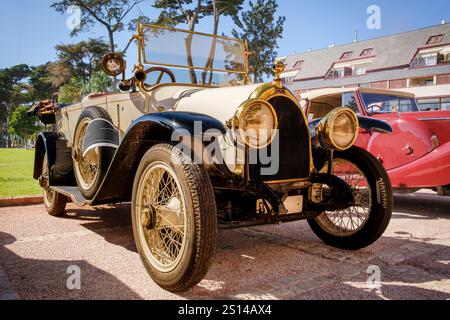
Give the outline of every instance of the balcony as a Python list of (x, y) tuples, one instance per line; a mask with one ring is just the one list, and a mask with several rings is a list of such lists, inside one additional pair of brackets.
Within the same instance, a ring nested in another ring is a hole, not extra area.
[(368, 71), (364, 68), (355, 68), (357, 69), (349, 68), (343, 68), (345, 69), (333, 70), (329, 71), (325, 77), (327, 79), (335, 79), (349, 77), (359, 76), (366, 75)]
[(421, 68), (437, 66), (441, 65), (450, 64), (450, 57), (449, 55), (443, 56), (445, 55), (442, 55), (431, 58), (422, 58), (420, 57), (413, 60), (411, 64), (411, 68), (413, 69), (417, 68)]

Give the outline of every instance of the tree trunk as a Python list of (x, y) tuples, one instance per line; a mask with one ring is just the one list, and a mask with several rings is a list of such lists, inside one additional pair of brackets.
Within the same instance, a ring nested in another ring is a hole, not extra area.
[[(190, 72), (191, 81), (194, 85), (198, 83), (197, 76), (195, 70), (196, 69), (193, 69), (194, 65), (192, 57), (192, 46), (193, 36), (192, 34), (187, 37), (186, 41), (187, 59), (188, 66), (191, 67)], [(191, 31), (195, 31), (195, 25), (196, 19), (194, 15), (189, 21), (189, 30)]]
[[(213, 67), (215, 54), (217, 44), (217, 40), (215, 37), (212, 42), (209, 56), (207, 62), (205, 66), (205, 69), (210, 69)], [(214, 28), (213, 32), (214, 36), (217, 36), (220, 19), (220, 15), (217, 11), (215, 4), (214, 7)], [(202, 76), (202, 81), (205, 85), (208, 72), (210, 73), (208, 84), (211, 84), (213, 79), (213, 71), (209, 70), (204, 70)]]

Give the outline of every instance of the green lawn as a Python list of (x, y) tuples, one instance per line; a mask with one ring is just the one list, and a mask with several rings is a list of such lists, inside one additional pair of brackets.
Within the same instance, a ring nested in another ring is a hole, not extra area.
[(3, 197), (29, 196), (38, 195), (42, 192), (36, 180), (33, 179), (34, 155), (34, 150), (16, 149), (0, 149), (0, 198)]

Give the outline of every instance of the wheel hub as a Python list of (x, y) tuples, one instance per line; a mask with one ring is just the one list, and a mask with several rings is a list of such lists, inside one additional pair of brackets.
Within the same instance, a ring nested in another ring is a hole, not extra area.
[(40, 176), (38, 180), (39, 186), (45, 189), (49, 188), (48, 187), (48, 179), (46, 177), (42, 176)]
[(152, 230), (155, 228), (156, 224), (156, 212), (153, 206), (149, 206), (143, 210), (141, 216), (141, 222), (142, 226), (148, 230)]

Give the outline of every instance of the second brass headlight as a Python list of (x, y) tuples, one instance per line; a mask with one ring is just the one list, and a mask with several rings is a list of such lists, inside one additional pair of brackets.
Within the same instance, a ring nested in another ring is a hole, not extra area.
[(275, 135), (275, 131), (278, 127), (278, 120), (276, 112), (271, 104), (264, 100), (255, 99), (246, 102), (244, 105), (239, 108), (234, 118), (233, 127), (238, 130), (238, 138), (240, 142), (251, 148), (259, 149), (267, 147), (273, 140)]
[(350, 108), (338, 108), (329, 113), (328, 115), (323, 118), (317, 127), (318, 136), (320, 144), (323, 148), (343, 151), (352, 147), (358, 137), (359, 125), (358, 119), (355, 113)]

